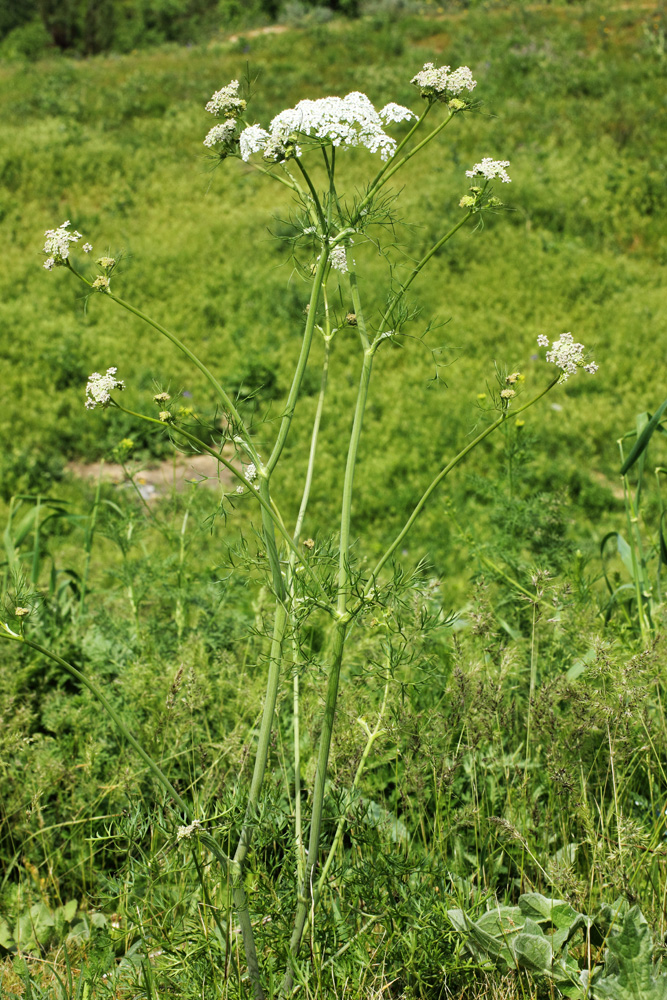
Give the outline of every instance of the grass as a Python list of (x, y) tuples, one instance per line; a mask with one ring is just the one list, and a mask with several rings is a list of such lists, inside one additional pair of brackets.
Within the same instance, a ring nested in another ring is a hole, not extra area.
[[(469, 63), (477, 80), (482, 111), (414, 166), (400, 209), (419, 223), (382, 236), (412, 260), (457, 216), (464, 170), (484, 154), (512, 159), (511, 212), (457, 238), (413, 290), (415, 340), (384, 352), (370, 403), (352, 524), (370, 558), (406, 515), (438, 462), (452, 454), (479, 422), (478, 398), (494, 382), (494, 360), (536, 384), (535, 337), (567, 330), (595, 349), (601, 372), (566, 384), (554, 407), (488, 444), (434, 502), (404, 551), (406, 572), (428, 556), (398, 606), (399, 634), (380, 618), (352, 635), (334, 750), (325, 837), (331, 843), (340, 815), (348, 818), (301, 991), (308, 996), (541, 996), (548, 988), (525, 977), (486, 970), (466, 954), (445, 913), (459, 906), (473, 917), (532, 888), (585, 909), (620, 896), (639, 904), (660, 940), (664, 934), (665, 661), (659, 608), (651, 644), (642, 643), (631, 610), (604, 623), (605, 587), (597, 551), (606, 533), (626, 530), (616, 440), (665, 399), (660, 373), (664, 263), (664, 62), (659, 46), (660, 10), (588, 3), (575, 6), (475, 8), (447, 18), (373, 16), (190, 48), (0, 67), (0, 118), (7, 141), (0, 157), (0, 230), (7, 252), (0, 278), (4, 397), (0, 420), (3, 518), (16, 495), (50, 495), (60, 502), (17, 543), (18, 518), (9, 543), (42, 593), (39, 633), (100, 681), (143, 742), (166, 762), (170, 780), (233, 837), (249, 775), (248, 736), (260, 716), (268, 608), (248, 505), (211, 524), (202, 490), (169, 496), (148, 516), (131, 494), (105, 485), (99, 494), (64, 471), (66, 461), (108, 458), (129, 437), (140, 463), (170, 454), (168, 438), (142, 433), (128, 418), (82, 409), (83, 387), (90, 371), (118, 363), (129, 407), (145, 408), (154, 384), (193, 394), (184, 403), (212, 420), (214, 400), (173, 349), (97, 296), (86, 301), (68, 275), (40, 273), (42, 231), (68, 217), (99, 250), (126, 253), (114, 288), (178, 332), (234, 390), (261, 390), (243, 405), (257, 425), (260, 451), (271, 439), (299, 341), (306, 291), (289, 257), (289, 202), (239, 161), (213, 170), (201, 153), (209, 94), (249, 66), (258, 121), (307, 96), (363, 90), (373, 99), (418, 105), (408, 80), (425, 61)], [(66, 980), (65, 947), (83, 988), (124, 996), (247, 996), (235, 927), (214, 920), (229, 911), (229, 887), (210, 877), (206, 897), (184, 853), (174, 849), (169, 806), (144, 769), (126, 752), (88, 694), (28, 653), (0, 646), (1, 916), (10, 935), (32, 907), (78, 903), (73, 921), (46, 923), (41, 939), (5, 953), (6, 993), (58, 995), (50, 965)], [(289, 872), (291, 691), (281, 692), (268, 789), (247, 887), (267, 968), (278, 977), (295, 883)], [(342, 462), (358, 366), (342, 337), (334, 352), (309, 533), (325, 551), (338, 505)], [(313, 616), (303, 647), (303, 779), (314, 769), (325, 622)], [(276, 499), (295, 513), (320, 374), (315, 356)], [(361, 783), (354, 776), (382, 703), (388, 670), (393, 681)], [(645, 533), (654, 538), (660, 514), (656, 491), (645, 488)], [(381, 286), (385, 261), (366, 247), (363, 274)], [(86, 544), (92, 553), (88, 605), (79, 605)], [(353, 184), (365, 177), (361, 153), (344, 164)], [(618, 584), (628, 578), (618, 555), (607, 570)], [(664, 464), (664, 445), (655, 434), (650, 465)], [(436, 618), (441, 609), (460, 612), (453, 629)], [(440, 321), (421, 344), (422, 323), (435, 314)]]

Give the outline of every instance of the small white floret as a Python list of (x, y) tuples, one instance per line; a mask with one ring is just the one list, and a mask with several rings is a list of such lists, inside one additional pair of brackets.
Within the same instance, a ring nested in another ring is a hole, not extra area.
[(475, 164), (471, 170), (466, 171), (466, 176), (470, 178), (477, 176), (483, 176), (488, 180), (492, 180), (497, 177), (504, 183), (510, 183), (511, 179), (508, 174), (505, 168), (510, 165), (510, 161), (498, 161), (488, 157), (484, 157), (481, 162)]
[(473, 91), (477, 82), (473, 79), (471, 70), (466, 66), (459, 67), (450, 73), (450, 66), (436, 67), (430, 62), (424, 65), (423, 69), (412, 78), (411, 83), (419, 88), (423, 97), (443, 101), (450, 97), (458, 95), (463, 90)]
[(116, 390), (121, 391), (125, 389), (125, 385), (124, 381), (114, 378), (117, 372), (117, 367), (109, 367), (104, 375), (94, 372), (89, 378), (86, 387), (86, 399), (85, 406), (89, 409), (93, 409), (99, 406), (103, 408), (107, 407), (111, 401), (111, 391)]
[[(590, 374), (594, 374), (598, 369), (598, 365), (594, 362), (585, 363), (585, 348), (583, 344), (575, 342), (572, 334), (568, 332), (562, 334), (558, 340), (553, 341), (550, 350), (545, 353), (546, 361), (559, 367), (561, 371), (560, 382), (564, 382), (580, 368)], [(548, 346), (549, 340), (541, 334), (537, 341), (540, 346)]]
[[(43, 251), (48, 256), (44, 266), (47, 270), (51, 270), (54, 265), (64, 265), (69, 257), (71, 244), (78, 243), (82, 238), (82, 234), (77, 231), (70, 231), (70, 221), (68, 219), (56, 229), (44, 231), (46, 238)], [(86, 247), (93, 247), (86, 243), (83, 249), (87, 252)]]
[(194, 833), (202, 828), (202, 824), (199, 820), (195, 819), (191, 824), (177, 827), (177, 841), (180, 841), (184, 839), (191, 839)]

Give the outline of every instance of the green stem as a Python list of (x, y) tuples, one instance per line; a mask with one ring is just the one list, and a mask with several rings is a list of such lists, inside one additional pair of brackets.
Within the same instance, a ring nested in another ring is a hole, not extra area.
[(232, 877), (234, 903), (242, 931), (246, 960), (256, 1000), (263, 1000), (264, 992), (262, 987), (253, 930), (243, 884), (243, 870), (257, 821), (258, 805), (268, 759), (271, 733), (279, 684), (283, 641), (287, 618), (285, 607), (281, 602), (277, 602), (270, 656), (266, 693), (250, 790), (248, 795), (242, 828), (230, 868)]
[[(373, 570), (365, 589), (363, 597), (367, 597), (375, 586), (378, 575), (388, 560), (405, 538), (431, 495), (446, 476), (479, 444), (503, 423), (509, 417), (509, 411), (504, 411), (499, 418), (483, 431), (448, 463), (434, 479), (416, 505), (404, 526), (380, 559)], [(559, 382), (560, 374), (550, 382), (545, 389), (540, 392), (524, 405), (512, 411), (512, 415), (518, 414), (527, 409), (548, 393)]]
[[(622, 476), (627, 527), (632, 563), (634, 585), (638, 619), (642, 640), (646, 646), (650, 640), (650, 628), (646, 621), (643, 590), (647, 590), (640, 567), (643, 561), (643, 553), (638, 525), (639, 515), (637, 505), (632, 502), (627, 475)], [(624, 460), (622, 438), (618, 442), (622, 463)]]
[[(370, 347), (365, 350), (355, 413), (346, 463), (341, 514), (337, 609), (338, 621), (335, 627), (323, 722), (314, 782), (312, 812), (305, 877), (298, 887), (298, 899), (290, 945), (290, 963), (285, 973), (280, 996), (286, 996), (292, 989), (294, 978), (294, 967), (301, 944), (308, 912), (308, 896), (315, 867), (318, 861), (327, 771), (338, 695), (341, 668), (349, 619), (347, 611), (347, 595), (349, 584), (349, 541), (354, 474), (375, 350)], [(365, 327), (363, 311), (356, 283), (352, 281), (353, 301), (363, 342)]]
[[(383, 176), (380, 187), (382, 186), (415, 155), (430, 142), (452, 121), (455, 116), (456, 112), (450, 112), (446, 118), (438, 125), (420, 142), (414, 147), (398, 162), (394, 162), (388, 171)], [(424, 115), (421, 120), (426, 116)]]
[(313, 477), (318, 438), (327, 385), (330, 356), (331, 335), (324, 337), (324, 358), (321, 377), (320, 389), (311, 438), (308, 465), (302, 498), (295, 526), (293, 537), (294, 543), (298, 544), (308, 504)]
[[(299, 883), (303, 883), (305, 876), (305, 856), (304, 852), (301, 801), (300, 748), (300, 686), (298, 668), (298, 649), (295, 640), (293, 646), (294, 675), (293, 682), (293, 706), (294, 778), (296, 848), (297, 856), (297, 876)], [(313, 425), (308, 465), (302, 498), (293, 536), (294, 542), (298, 545), (309, 499), (313, 476), (317, 444), (327, 385), (331, 342), (332, 336), (329, 329), (327, 308), (327, 332), (324, 337), (324, 356), (319, 397)], [(294, 555), (290, 553), (290, 591), (293, 597), (294, 573)], [(324, 290), (326, 308), (326, 290)]]
[(299, 884), (293, 930), (290, 942), (290, 956), (280, 993), (280, 997), (287, 997), (291, 992), (294, 981), (295, 962), (300, 948), (309, 909), (309, 899), (307, 894), (310, 889), (314, 869), (318, 859), (327, 769), (337, 701), (339, 681), (348, 621), (339, 621), (335, 628), (332, 653), (332, 660), (327, 689), (322, 732), (320, 739), (316, 772), (313, 793), (313, 806), (306, 866), (304, 881)]
[(305, 193), (301, 187), (290, 174), (286, 171), (289, 180), (251, 160), (251, 164), (257, 171), (262, 173), (274, 180), (282, 184), (298, 194), (302, 197), (305, 197)]
[[(368, 738), (356, 771), (354, 779), (348, 794), (348, 801), (351, 802), (365, 768), (368, 757), (374, 744), (381, 732), (381, 726), (385, 711), (388, 694), (390, 678), (388, 674), (382, 701), (378, 714), (376, 725), (371, 732), (366, 726)], [(346, 821), (345, 811), (344, 809), (339, 820), (331, 847), (318, 879), (314, 892), (316, 903), (321, 891), (343, 835)], [(362, 720), (358, 720), (364, 724)]]
[(287, 438), (296, 405), (308, 359), (316, 322), (316, 315), (321, 288), (328, 262), (328, 248), (325, 244), (322, 249), (311, 291), (308, 313), (301, 349), (289, 394), (283, 413), (278, 435), (271, 455), (265, 466), (265, 473), (270, 477), (279, 460)]
[(524, 774), (524, 789), (527, 784), (528, 776), (528, 766), (530, 759), (530, 743), (531, 731), (532, 709), (536, 685), (537, 663), (537, 639), (536, 635), (537, 615), (537, 602), (533, 601), (533, 608), (531, 639), (530, 668), (529, 697), (527, 711), (526, 736), (526, 766)]
[(311, 195), (317, 214), (320, 225), (322, 229), (322, 235), (327, 236), (327, 228), (325, 224), (325, 218), (319, 198), (311, 180), (302, 162), (300, 157), (296, 157), (296, 163), (304, 178), (310, 191)]
[(257, 816), (257, 808), (269, 753), (271, 732), (275, 710), (279, 682), (283, 640), (287, 622), (287, 614), (284, 604), (277, 602), (269, 660), (269, 669), (267, 681), (267, 689), (260, 728), (252, 779), (246, 807), (244, 821), (233, 860), (235, 864), (243, 865), (248, 853)]

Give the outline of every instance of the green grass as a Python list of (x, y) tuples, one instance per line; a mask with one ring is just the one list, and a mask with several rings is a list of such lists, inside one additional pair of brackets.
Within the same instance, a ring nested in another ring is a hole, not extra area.
[[(250, 70), (253, 114), (261, 122), (302, 98), (362, 89), (375, 101), (419, 105), (409, 79), (427, 60), (472, 66), (482, 107), (409, 168), (399, 203), (401, 216), (415, 221), (381, 237), (402, 247), (406, 266), (458, 218), (465, 170), (484, 155), (510, 159), (513, 184), (501, 192), (513, 211), (489, 218), (483, 232), (463, 231), (412, 289), (415, 338), (379, 352), (353, 508), (359, 559), (375, 555), (411, 509), (437, 465), (455, 453), (482, 419), (476, 400), (494, 381), (494, 363), (525, 372), (527, 391), (542, 385), (545, 365), (532, 359), (537, 334), (569, 331), (595, 351), (599, 374), (571, 380), (506, 437), (488, 441), (435, 498), (403, 554), (406, 570), (429, 558), (399, 606), (384, 727), (357, 792), (350, 792), (366, 738), (359, 718), (374, 725), (384, 688), (387, 625), (382, 618), (354, 631), (344, 679), (324, 830), (329, 843), (342, 813), (349, 821), (323, 905), (304, 995), (372, 997), (385, 988), (394, 996), (495, 995), (539, 996), (542, 985), (481, 970), (464, 952), (445, 914), (456, 905), (476, 916), (492, 898), (510, 902), (532, 887), (585, 909), (621, 895), (639, 904), (658, 935), (664, 936), (665, 657), (662, 638), (645, 651), (632, 616), (599, 614), (606, 600), (597, 549), (607, 531), (626, 531), (616, 440), (663, 401), (665, 227), (665, 61), (659, 46), (660, 11), (587, 3), (534, 9), (520, 5), (393, 21), (385, 14), (184, 49), (0, 67), (0, 234), (5, 250), (0, 279), (3, 404), (0, 414), (2, 514), (15, 494), (49, 494), (62, 501), (60, 513), (21, 543), (21, 560), (43, 595), (35, 627), (42, 638), (102, 683), (131, 728), (166, 764), (170, 779), (234, 836), (249, 775), (248, 741), (261, 709), (270, 595), (263, 590), (250, 504), (209, 524), (210, 496), (201, 490), (164, 500), (151, 520), (129, 493), (104, 485), (93, 544), (88, 607), (77, 613), (94, 490), (63, 472), (66, 461), (108, 459), (122, 438), (133, 438), (141, 462), (171, 454), (167, 435), (147, 433), (120, 414), (82, 408), (89, 372), (118, 364), (128, 406), (151, 412), (154, 380), (213, 420), (211, 391), (168, 343), (97, 295), (85, 300), (71, 275), (41, 270), (42, 232), (68, 218), (100, 252), (125, 253), (113, 289), (177, 332), (234, 391), (261, 390), (243, 407), (254, 414), (260, 451), (269, 449), (300, 341), (308, 288), (290, 261), (288, 194), (236, 160), (212, 169), (200, 142), (211, 124), (202, 107), (215, 89)], [(99, 926), (73, 933), (67, 948), (103, 997), (102, 974), (117, 968), (119, 995), (250, 995), (236, 977), (237, 935), (228, 955), (185, 853), (173, 850), (170, 805), (108, 725), (89, 695), (29, 652), (0, 645), (0, 853), (7, 873), (0, 887), (0, 913), (10, 928), (37, 903), (54, 908), (76, 898), (80, 914), (104, 913)], [(290, 678), (282, 689), (266, 799), (247, 887), (254, 913), (270, 917), (258, 932), (265, 966), (279, 977), (295, 888), (290, 863)], [(336, 338), (308, 532), (325, 549), (336, 522), (359, 363), (348, 328)], [(295, 514), (320, 379), (316, 349), (275, 493), (282, 509)], [(313, 777), (326, 621), (310, 620), (303, 652), (303, 780)], [(364, 278), (380, 290), (388, 277), (384, 260), (367, 245), (357, 252)], [(455, 628), (424, 628), (423, 609), (461, 612)], [(351, 189), (365, 181), (368, 162), (360, 152), (343, 161)], [(62, 974), (65, 930), (40, 942)], [(661, 511), (653, 487), (646, 486), (647, 535), (655, 531)], [(12, 952), (5, 962), (9, 994), (26, 988)], [(221, 914), (229, 910), (228, 887), (211, 877), (208, 889)], [(651, 442), (650, 466), (666, 463), (659, 435)], [(609, 566), (610, 579), (627, 580), (619, 558)], [(186, 551), (179, 557), (179, 537), (187, 510)], [(512, 493), (507, 478), (508, 448), (515, 464)], [(38, 947), (27, 962), (39, 980)]]

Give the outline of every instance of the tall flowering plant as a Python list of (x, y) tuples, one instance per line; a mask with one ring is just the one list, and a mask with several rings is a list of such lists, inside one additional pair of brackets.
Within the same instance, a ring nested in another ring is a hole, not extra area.
[[(326, 611), (331, 635), (324, 659), (325, 680), (317, 762), (309, 798), (310, 816), (303, 816), (299, 736), (299, 672), (293, 671), (294, 737), (294, 850), (297, 890), (281, 996), (291, 995), (309, 919), (313, 921), (345, 823), (342, 819), (331, 844), (321, 843), (329, 761), (343, 664), (351, 627), (386, 599), (386, 568), (435, 490), (464, 457), (513, 416), (523, 411), (581, 368), (592, 374), (596, 368), (569, 332), (555, 341), (545, 359), (557, 369), (531, 399), (520, 398), (524, 380), (519, 371), (500, 378), (493, 418), (465, 448), (434, 473), (403, 526), (398, 526), (372, 570), (361, 573), (353, 567), (350, 526), (360, 439), (375, 361), (386, 340), (399, 337), (407, 315), (404, 299), (410, 287), (436, 253), (464, 227), (501, 204), (493, 183), (510, 184), (509, 161), (485, 157), (466, 171), (456, 219), (413, 266), (401, 284), (393, 286), (378, 322), (369, 320), (363, 283), (356, 260), (375, 227), (388, 220), (386, 203), (380, 196), (386, 185), (447, 128), (470, 112), (476, 83), (468, 67), (436, 67), (429, 62), (411, 80), (422, 100), (419, 112), (392, 102), (377, 110), (363, 92), (301, 101), (264, 124), (252, 121), (236, 79), (213, 94), (205, 109), (216, 118), (203, 143), (217, 159), (240, 158), (288, 189), (298, 205), (296, 246), (308, 254), (310, 291), (298, 357), (270, 451), (262, 457), (254, 433), (220, 375), (211, 371), (193, 348), (117, 294), (114, 258), (97, 257), (95, 275), (82, 271), (72, 258), (84, 237), (66, 222), (46, 234), (44, 268), (67, 270), (95, 292), (137, 316), (181, 351), (209, 382), (226, 419), (216, 447), (201, 442), (181, 421), (168, 393), (157, 393), (158, 416), (130, 411), (120, 402), (119, 393), (125, 387), (114, 366), (90, 376), (85, 391), (85, 406), (117, 409), (169, 431), (175, 442), (210, 454), (235, 478), (237, 490), (260, 507), (269, 586), (275, 601), (262, 717), (255, 743), (252, 776), (235, 850), (222, 849), (229, 837), (176, 791), (157, 762), (148, 755), (96, 685), (63, 658), (32, 641), (25, 607), (16, 609), (16, 623), (4, 623), (3, 637), (32, 646), (88, 686), (169, 794), (178, 814), (174, 819), (175, 837), (182, 845), (198, 840), (211, 854), (233, 886), (233, 897), (255, 998), (263, 998), (266, 988), (243, 877), (259, 818), (277, 698), (282, 678), (298, 657), (298, 636), (312, 613)], [(343, 478), (335, 576), (319, 573), (312, 540), (301, 541), (315, 472), (320, 423), (325, 405), (332, 342), (342, 324), (356, 331), (359, 355), (359, 380)], [(324, 345), (321, 387), (311, 435), (310, 455), (297, 520), (291, 526), (276, 504), (272, 490), (302, 391), (305, 372), (316, 336)], [(351, 148), (365, 150), (375, 165), (363, 194), (351, 199), (340, 186), (340, 165), (343, 155)], [(348, 302), (342, 319), (331, 306), (333, 287)], [(319, 190), (314, 181), (313, 164), (320, 161), (327, 181)], [(361, 768), (378, 730), (370, 732)], [(87, 242), (80, 248), (89, 255), (94, 248)], [(549, 339), (540, 334), (539, 344), (549, 346)]]

